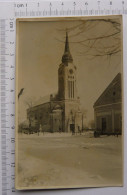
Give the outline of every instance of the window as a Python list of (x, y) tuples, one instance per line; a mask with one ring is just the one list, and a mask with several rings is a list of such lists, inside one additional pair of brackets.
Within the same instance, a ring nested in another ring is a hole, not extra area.
[(115, 90), (113, 93), (113, 96), (117, 95), (116, 94)]

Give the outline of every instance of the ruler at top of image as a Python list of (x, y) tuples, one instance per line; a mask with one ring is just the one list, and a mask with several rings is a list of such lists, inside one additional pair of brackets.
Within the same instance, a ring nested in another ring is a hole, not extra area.
[(30, 1), (32, 0), (23, 1), (19, 0), (21, 1), (12, 1), (8, 2), (4, 1), (0, 2), (1, 6), (0, 7), (0, 18), (5, 17), (15, 17), (13, 18), (22, 17), (39, 17), (60, 16), (75, 16), (104, 15), (112, 15), (127, 14), (127, 0), (80, 0), (76, 1), (68, 0), (63, 0), (58, 1), (54, 0), (48, 1), (44, 0), (34, 1), (36, 0)]
[(81, 0), (77, 1), (49, 1), (29, 2), (14, 3), (15, 17), (37, 17), (44, 16), (42, 17), (51, 16), (78, 16), (86, 15), (84, 16), (91, 15), (110, 15), (123, 14), (127, 14), (127, 1), (125, 0), (93, 0)]
[(61, 1), (32, 1), (12, 1), (8, 2), (4, 1), (0, 2), (0, 115), (1, 119), (0, 142), (0, 152), (1, 158), (0, 165), (0, 181), (1, 185), (0, 192), (1, 195), (5, 195), (20, 194), (14, 188), (14, 179), (15, 177), (14, 172), (15, 162), (14, 158), (15, 152), (14, 153), (15, 143), (15, 124), (14, 126), (15, 110), (14, 106), (15, 104), (15, 36), (16, 32), (15, 19), (22, 17), (39, 17), (76, 16), (113, 15), (123, 14), (127, 14), (127, 0), (89, 0), (69, 1), (65, 0)]

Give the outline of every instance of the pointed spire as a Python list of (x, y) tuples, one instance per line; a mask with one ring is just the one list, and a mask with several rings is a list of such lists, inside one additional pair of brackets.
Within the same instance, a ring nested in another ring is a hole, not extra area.
[(73, 62), (73, 60), (70, 52), (69, 45), (68, 37), (68, 33), (66, 30), (66, 35), (65, 48), (64, 53), (62, 57), (62, 61), (63, 63), (68, 62)]
[(66, 37), (65, 48), (65, 52), (70, 52), (69, 48), (68, 35), (67, 30), (66, 32)]

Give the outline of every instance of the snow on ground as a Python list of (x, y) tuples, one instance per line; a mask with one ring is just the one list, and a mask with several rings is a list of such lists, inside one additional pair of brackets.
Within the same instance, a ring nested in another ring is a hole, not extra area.
[(40, 134), (39, 136), (36, 134), (26, 135), (28, 134), (19, 134), (18, 145), (18, 187), (23, 189), (32, 188), (52, 188), (75, 187), (84, 187), (107, 186), (113, 186), (122, 185), (122, 137), (110, 136), (105, 136), (98, 138), (94, 138), (92, 134), (86, 133), (82, 135), (74, 135), (63, 133), (55, 133), (53, 134)]

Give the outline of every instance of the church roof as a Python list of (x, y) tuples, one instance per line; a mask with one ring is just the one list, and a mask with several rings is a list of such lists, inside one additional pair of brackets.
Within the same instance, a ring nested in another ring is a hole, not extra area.
[[(33, 107), (46, 103), (51, 101), (50, 100), (51, 94), (49, 95), (48, 95), (41, 97), (34, 103)], [(55, 93), (52, 94), (54, 96), (57, 94)]]
[(64, 53), (62, 57), (62, 62), (64, 63), (69, 62), (73, 62), (73, 59), (70, 52), (69, 45), (68, 34), (66, 31), (66, 35), (65, 48)]
[(101, 95), (94, 104), (93, 108), (94, 107), (108, 104), (118, 103), (116, 102), (121, 102), (121, 73), (118, 73), (116, 76), (108, 86), (103, 92)]
[(33, 106), (33, 107), (36, 106), (37, 106), (50, 101), (50, 95), (46, 95), (48, 96), (41, 97), (36, 101), (35, 102)]

